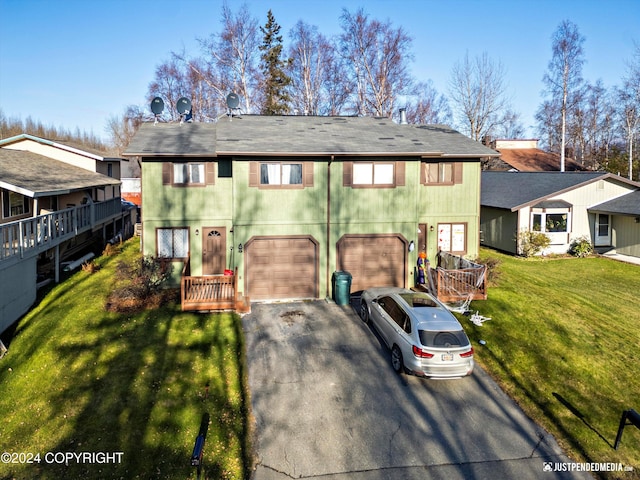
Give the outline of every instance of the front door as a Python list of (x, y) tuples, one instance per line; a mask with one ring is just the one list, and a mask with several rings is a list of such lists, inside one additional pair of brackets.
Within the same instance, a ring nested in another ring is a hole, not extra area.
[(611, 217), (607, 214), (596, 214), (595, 237), (595, 246), (611, 246), (611, 225), (610, 221)]
[(226, 267), (226, 229), (223, 227), (203, 227), (203, 251), (202, 255), (203, 265), (203, 275), (208, 275), (223, 274)]

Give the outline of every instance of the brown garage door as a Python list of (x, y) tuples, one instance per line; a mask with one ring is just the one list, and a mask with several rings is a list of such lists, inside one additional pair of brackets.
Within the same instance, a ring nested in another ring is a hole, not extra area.
[(352, 274), (352, 292), (358, 291), (373, 287), (391, 286), (406, 287), (406, 240), (400, 235), (392, 234), (388, 235), (344, 235), (337, 244), (338, 262), (338, 270), (347, 271)]
[(279, 299), (292, 298), (318, 298), (318, 245), (312, 237), (305, 236), (293, 237), (254, 237), (245, 244), (246, 290), (251, 300)]

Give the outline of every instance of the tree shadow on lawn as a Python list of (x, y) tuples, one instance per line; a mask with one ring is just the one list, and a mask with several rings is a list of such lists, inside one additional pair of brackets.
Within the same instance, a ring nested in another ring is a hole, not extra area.
[[(212, 371), (223, 372), (230, 355), (227, 340), (219, 322), (205, 320), (202, 316), (192, 315), (176, 320), (177, 314), (166, 310), (163, 316), (152, 310), (132, 317), (105, 315), (87, 326), (87, 335), (57, 345), (57, 364), (62, 376), (59, 390), (47, 393), (53, 406), (46, 422), (61, 432), (60, 440), (48, 450), (52, 452), (122, 452), (119, 461), (101, 464), (94, 462), (42, 463), (34, 469), (25, 470), (31, 477), (76, 479), (95, 478), (188, 478), (196, 473), (190, 465), (190, 458), (203, 413), (209, 412), (218, 419), (218, 429), (208, 439), (205, 448), (205, 473), (212, 478), (221, 478), (226, 468), (214, 455), (214, 445), (244, 434), (235, 422), (238, 416), (229, 386), (233, 378), (211, 378)], [(244, 446), (244, 438), (237, 441)]]

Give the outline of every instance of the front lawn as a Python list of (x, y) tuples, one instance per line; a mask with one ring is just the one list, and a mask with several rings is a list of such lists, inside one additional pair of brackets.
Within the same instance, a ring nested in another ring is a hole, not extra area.
[[(482, 260), (493, 258), (499, 261), (497, 282), (488, 289), (488, 300), (472, 302), (471, 308), (492, 319), (477, 327), (464, 317), (460, 317), (476, 347), (476, 359), (522, 407), (529, 415), (553, 433), (568, 453), (578, 462), (616, 462), (635, 469), (632, 473), (604, 474), (605, 478), (640, 478), (640, 430), (632, 426), (626, 427), (618, 450), (613, 449), (622, 412), (632, 408), (640, 412), (640, 267), (599, 257), (546, 259), (522, 259), (483, 249)], [(485, 347), (476, 344), (481, 339), (486, 341)]]
[[(10, 463), (0, 463), (0, 478), (33, 479), (96, 479), (153, 479), (196, 478), (196, 469), (190, 465), (191, 452), (203, 418), (209, 418), (204, 454), (203, 479), (242, 479), (248, 476), (250, 457), (248, 418), (249, 403), (244, 368), (242, 332), (239, 317), (233, 314), (198, 314), (181, 312), (179, 305), (169, 304), (157, 309), (131, 315), (107, 313), (104, 308), (108, 294), (114, 286), (115, 270), (120, 260), (133, 258), (139, 252), (138, 239), (126, 243), (122, 254), (97, 259), (100, 270), (93, 274), (81, 271), (57, 286), (20, 322), (7, 354), (0, 362), (0, 451), (15, 454)], [(68, 458), (67, 453), (89, 452), (80, 457)], [(23, 464), (28, 459), (35, 463)]]

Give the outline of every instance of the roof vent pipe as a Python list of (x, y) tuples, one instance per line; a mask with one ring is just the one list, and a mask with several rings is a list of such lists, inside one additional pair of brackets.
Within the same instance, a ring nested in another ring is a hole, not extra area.
[(406, 108), (401, 108), (399, 109), (400, 119), (400, 123), (401, 125), (405, 125), (408, 124), (406, 116)]

